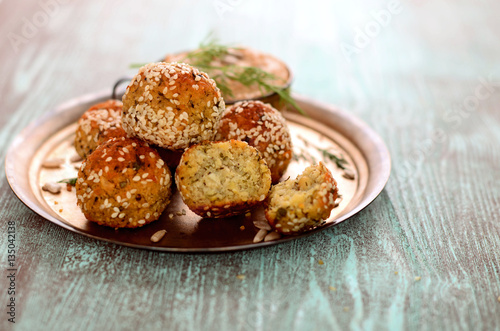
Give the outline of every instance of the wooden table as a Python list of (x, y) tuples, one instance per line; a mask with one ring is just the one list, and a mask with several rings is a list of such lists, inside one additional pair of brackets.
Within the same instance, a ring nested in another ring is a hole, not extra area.
[[(3, 174), (5, 153), (16, 134), (36, 118), (72, 97), (109, 88), (117, 78), (129, 73), (128, 64), (154, 61), (168, 52), (193, 48), (212, 30), (224, 42), (237, 42), (272, 53), (286, 61), (295, 70), (295, 91), (325, 102), (335, 104), (360, 116), (384, 138), (392, 154), (393, 171), (387, 187), (370, 206), (351, 219), (334, 228), (303, 239), (268, 248), (225, 254), (167, 254), (127, 248), (90, 239), (63, 229), (34, 214), (15, 197), (3, 175), (0, 180), (0, 242), (2, 330), (210, 330), (391, 330), (408, 329), (431, 330), (500, 330), (500, 26), (498, 1), (341, 1), (143, 1), (83, 1), (76, 4), (67, 0), (24, 1), (4, 0), (0, 2), (1, 170)], [(15, 223), (17, 276), (15, 282), (15, 324), (8, 322), (8, 222)]]

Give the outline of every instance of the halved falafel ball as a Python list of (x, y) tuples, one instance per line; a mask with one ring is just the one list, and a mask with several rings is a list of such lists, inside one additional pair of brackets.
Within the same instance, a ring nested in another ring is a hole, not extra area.
[(173, 150), (185, 149), (191, 145), (207, 140), (213, 140), (218, 126), (219, 119), (225, 107), (221, 94), (214, 81), (206, 74), (191, 66), (181, 63), (169, 63), (159, 62), (145, 65), (132, 80), (123, 97), (123, 110), (122, 117), (123, 127), (130, 136), (135, 136), (154, 145)]
[(262, 154), (270, 169), (273, 183), (277, 183), (283, 175), (287, 168), (292, 158), (293, 153), (290, 132), (285, 119), (280, 112), (271, 106), (260, 101), (242, 101), (228, 107), (223, 114), (220, 122), (220, 126), (216, 136), (216, 140), (224, 140), (233, 139), (245, 141), (251, 146), (255, 147)]
[(170, 201), (171, 193), (171, 174), (168, 168), (160, 157), (157, 151), (146, 143), (135, 138), (122, 138), (110, 139), (101, 145), (82, 163), (76, 184), (77, 203), (87, 219), (98, 224), (116, 228), (136, 228), (157, 220)]
[(307, 231), (321, 224), (323, 220), (326, 220), (335, 206), (335, 202), (338, 193), (337, 184), (331, 173), (321, 161), (318, 165), (309, 166), (294, 180), (289, 179), (272, 187), (271, 191), (266, 201), (265, 216), (272, 228), (278, 232), (286, 235), (297, 234)]
[(122, 102), (118, 100), (110, 100), (91, 106), (81, 117), (78, 122), (78, 125), (75, 136), (75, 148), (78, 154), (82, 159), (86, 159), (88, 155), (92, 153), (99, 145), (108, 140), (115, 137), (126, 137), (127, 135), (121, 125)]
[(180, 163), (176, 171), (176, 184), (184, 202), (193, 212), (203, 217), (221, 218), (244, 213), (264, 201), (268, 194), (271, 184), (271, 175), (268, 167), (258, 151), (245, 142), (232, 140), (223, 142), (208, 142), (193, 146), (186, 150), (182, 156)]

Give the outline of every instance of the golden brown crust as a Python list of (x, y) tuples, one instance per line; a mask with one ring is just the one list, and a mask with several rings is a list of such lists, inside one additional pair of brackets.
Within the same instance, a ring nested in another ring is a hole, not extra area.
[(270, 170), (258, 151), (244, 142), (233, 140), (222, 142), (207, 142), (193, 146), (186, 150), (176, 171), (176, 184), (184, 202), (193, 212), (203, 217), (221, 218), (244, 213), (263, 202), (268, 194), (271, 184)]
[(84, 159), (88, 157), (100, 144), (112, 138), (119, 137), (125, 137), (127, 136), (121, 125), (122, 102), (117, 100), (110, 100), (91, 106), (81, 117), (78, 122), (78, 125), (75, 136), (75, 148), (78, 154)]
[(134, 136), (157, 146), (173, 150), (184, 149), (193, 144), (206, 140), (213, 140), (217, 129), (219, 120), (225, 106), (219, 90), (212, 79), (206, 74), (186, 64), (158, 62), (149, 64), (141, 68), (138, 73), (132, 80), (123, 97), (123, 109), (122, 120), (123, 128), (130, 136)]
[(245, 141), (251, 146), (255, 147), (263, 156), (267, 163), (271, 171), (272, 179), (273, 183), (277, 183), (285, 172), (292, 158), (292, 145), (290, 133), (285, 119), (278, 110), (274, 109), (271, 105), (263, 103), (259, 101), (242, 101), (228, 107), (223, 114), (218, 132), (216, 136), (216, 140), (223, 140), (234, 139)]
[(290, 179), (273, 186), (266, 202), (265, 215), (269, 223), (274, 230), (283, 234), (298, 234), (312, 229), (328, 218), (335, 205), (338, 193), (337, 184), (330, 171), (329, 171), (321, 161), (318, 165), (314, 165), (307, 168), (294, 181)]
[(82, 163), (76, 184), (77, 202), (87, 219), (102, 225), (118, 228), (126, 227), (131, 228), (139, 227), (158, 219), (170, 201), (171, 191), (171, 173), (155, 149), (151, 147), (146, 143), (134, 138), (121, 138), (110, 139), (101, 145)]

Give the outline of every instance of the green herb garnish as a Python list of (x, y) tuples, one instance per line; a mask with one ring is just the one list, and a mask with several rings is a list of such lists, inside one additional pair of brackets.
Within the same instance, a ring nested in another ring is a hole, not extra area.
[(328, 159), (332, 161), (336, 164), (338, 168), (345, 170), (346, 168), (344, 165), (349, 163), (342, 157), (344, 156), (339, 157), (333, 154), (327, 150), (325, 149), (317, 148), (322, 154), (325, 159)]
[(58, 181), (58, 183), (64, 183), (68, 184), (72, 186), (75, 186), (77, 181), (77, 180), (76, 176), (75, 178), (69, 178)]
[(279, 208), (277, 211), (277, 215), (278, 219), (285, 217), (287, 214), (287, 210), (284, 208)]
[[(187, 53), (180, 62), (186, 62), (206, 73), (216, 82), (217, 87), (221, 90), (222, 94), (230, 97), (234, 97), (233, 92), (229, 86), (229, 81), (236, 81), (247, 87), (257, 85), (259, 89), (263, 94), (272, 92), (278, 94), (283, 101), (292, 106), (304, 116), (308, 116), (306, 112), (300, 107), (292, 97), (289, 89), (275, 84), (274, 82), (280, 78), (257, 67), (249, 66), (240, 66), (224, 62), (224, 58), (230, 54), (230, 50), (239, 48), (220, 44), (214, 39), (209, 36), (206, 42), (201, 42), (198, 49)], [(129, 67), (134, 68), (143, 66), (145, 64), (133, 64)], [(220, 64), (213, 64), (216, 59), (220, 60)]]
[[(308, 148), (312, 147), (321, 153), (324, 160), (329, 160), (335, 163), (337, 167), (343, 170), (346, 169), (345, 165), (349, 164), (342, 154), (339, 156), (335, 155), (331, 150), (321, 148), (311, 143), (303, 137), (299, 135), (298, 137), (304, 144)], [(293, 155), (294, 159), (298, 161), (303, 158), (306, 162), (309, 159), (313, 160), (313, 163), (315, 163), (314, 157), (302, 149), (300, 155)]]
[[(230, 46), (219, 44), (214, 38), (205, 43), (201, 43), (198, 49), (191, 52), (187, 53), (185, 59), (192, 65), (207, 73), (211, 78), (215, 80), (217, 85), (221, 90), (223, 94), (235, 97), (228, 85), (228, 80), (236, 81), (247, 87), (257, 85), (262, 93), (268, 93), (273, 92), (278, 94), (284, 101), (292, 106), (300, 112), (303, 116), (308, 116), (305, 112), (295, 101), (291, 96), (289, 89), (284, 89), (283, 86), (276, 85), (272, 83), (278, 79), (276, 76), (257, 67), (249, 66), (240, 66), (232, 64), (213, 65), (213, 61), (219, 58), (223, 64), (224, 57), (230, 54)], [(232, 49), (239, 49), (234, 47)]]

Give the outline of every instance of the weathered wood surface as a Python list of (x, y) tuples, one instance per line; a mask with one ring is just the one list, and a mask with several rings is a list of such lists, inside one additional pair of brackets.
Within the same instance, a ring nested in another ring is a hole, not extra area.
[[(154, 61), (167, 52), (193, 48), (211, 29), (225, 42), (237, 42), (270, 52), (284, 59), (295, 70), (295, 91), (343, 107), (359, 115), (385, 139), (393, 157), (393, 174), (385, 190), (369, 207), (345, 223), (313, 236), (270, 248), (226, 254), (200, 255), (167, 254), (131, 249), (89, 239), (60, 228), (34, 214), (13, 195), (4, 176), (0, 179), (0, 200), (1, 330), (36, 330), (347, 330), (417, 329), (422, 330), (499, 330), (500, 326), (500, 30), (499, 1), (405, 1), (391, 7), (387, 1), (373, 1), (159, 1), (27, 1), (0, 0), (0, 129), (1, 170), (3, 174), (5, 153), (14, 136), (31, 121), (65, 101), (88, 92), (109, 88), (115, 79), (127, 73), (129, 63)], [(16, 325), (7, 321), (7, 221), (16, 221)], [(372, 28), (371, 37), (359, 38), (357, 52), (345, 57), (355, 44), (356, 29)], [(378, 30), (371, 12), (391, 8)], [(222, 3), (227, 5), (221, 17), (213, 6)], [(30, 31), (28, 24), (39, 24)], [(244, 273), (244, 281), (235, 277)]]

